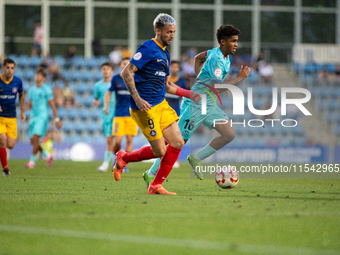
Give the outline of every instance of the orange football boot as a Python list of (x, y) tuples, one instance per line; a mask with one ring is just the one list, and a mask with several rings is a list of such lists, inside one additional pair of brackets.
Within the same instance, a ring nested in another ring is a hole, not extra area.
[(121, 158), (127, 153), (123, 151), (118, 151), (116, 155), (116, 165), (115, 163), (113, 174), (116, 181), (119, 181), (121, 177), (122, 172), (124, 169), (128, 164), (129, 163), (123, 162), (125, 161)]
[(160, 184), (154, 185), (150, 184), (148, 190), (148, 194), (152, 194), (169, 195), (177, 195), (177, 194), (173, 192), (169, 192), (165, 189), (163, 188), (162, 184)]

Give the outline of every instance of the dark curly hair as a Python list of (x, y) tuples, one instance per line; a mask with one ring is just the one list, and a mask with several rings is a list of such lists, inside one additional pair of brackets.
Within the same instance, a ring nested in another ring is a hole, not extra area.
[(232, 25), (228, 25), (230, 24), (226, 25), (223, 25), (219, 27), (216, 34), (218, 42), (219, 43), (220, 43), (222, 39), (226, 39), (227, 38), (235, 35), (239, 35), (240, 34), (240, 30), (236, 28)]
[(8, 64), (14, 64), (15, 66), (15, 63), (13, 59), (9, 58), (5, 58), (3, 61), (3, 66), (6, 66)]

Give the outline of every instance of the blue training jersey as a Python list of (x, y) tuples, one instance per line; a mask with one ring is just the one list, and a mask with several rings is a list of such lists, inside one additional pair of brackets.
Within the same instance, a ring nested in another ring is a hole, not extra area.
[[(167, 93), (166, 92), (165, 97), (170, 106), (171, 107), (175, 110), (178, 116), (180, 115), (180, 105), (181, 97), (177, 95), (169, 94), (171, 93)], [(175, 77), (177, 78), (173, 80), (171, 79), (170, 79), (171, 81), (181, 88), (186, 89), (186, 81), (183, 79), (179, 77)]]
[(53, 100), (53, 93), (52, 89), (48, 86), (44, 84), (40, 87), (38, 87), (35, 85), (31, 87), (30, 88), (28, 92), (28, 99), (33, 101), (32, 102), (32, 117), (43, 116), (48, 116), (48, 101)]
[[(160, 103), (164, 100), (165, 90), (165, 82), (166, 76), (170, 75), (169, 68), (170, 58), (170, 54), (167, 48), (161, 46), (154, 38), (147, 41), (140, 45), (136, 53), (130, 61), (131, 63), (135, 65), (138, 69), (134, 76), (136, 88), (141, 98), (149, 103), (154, 106)], [(132, 109), (138, 109), (132, 97), (130, 99)]]
[(9, 82), (5, 82), (1, 73), (0, 80), (0, 104), (2, 111), (1, 113), (0, 111), (0, 117), (12, 118), (16, 118), (16, 103), (17, 93), (22, 94), (23, 90), (22, 80), (14, 75), (12, 78)]
[[(229, 71), (230, 67), (230, 63), (229, 56), (227, 57), (224, 56), (219, 47), (217, 47), (210, 50), (206, 51), (206, 59), (194, 85), (192, 86), (191, 90), (198, 92), (202, 94), (207, 94), (207, 105), (216, 105), (217, 96), (212, 90), (204, 84), (211, 86), (211, 82), (219, 82), (219, 83), (223, 82)], [(197, 104), (201, 105), (202, 101)]]
[(112, 77), (111, 84), (108, 90), (112, 92), (115, 92), (116, 96), (116, 105), (115, 116), (118, 117), (125, 117), (130, 116), (130, 110), (129, 112), (130, 104), (130, 93), (127, 88), (120, 74), (116, 74), (113, 78)]

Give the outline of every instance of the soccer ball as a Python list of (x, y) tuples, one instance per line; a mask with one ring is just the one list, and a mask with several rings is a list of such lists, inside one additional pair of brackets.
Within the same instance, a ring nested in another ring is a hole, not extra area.
[(233, 188), (238, 184), (239, 180), (239, 174), (235, 167), (229, 166), (223, 166), (221, 170), (217, 171), (215, 175), (215, 180), (218, 186), (224, 189), (229, 189)]

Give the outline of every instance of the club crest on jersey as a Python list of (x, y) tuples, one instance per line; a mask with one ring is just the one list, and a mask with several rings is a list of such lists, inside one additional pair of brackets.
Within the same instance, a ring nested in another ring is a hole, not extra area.
[(18, 90), (17, 87), (13, 87), (12, 92), (12, 93), (16, 94), (14, 93), (17, 93)]
[(216, 77), (220, 77), (222, 74), (222, 70), (220, 68), (216, 68), (218, 69), (215, 69), (214, 73)]
[(141, 52), (137, 52), (133, 57), (134, 60), (140, 60), (142, 56), (142, 53)]
[(155, 130), (151, 130), (150, 133), (151, 136), (154, 137), (158, 134), (157, 133)]

